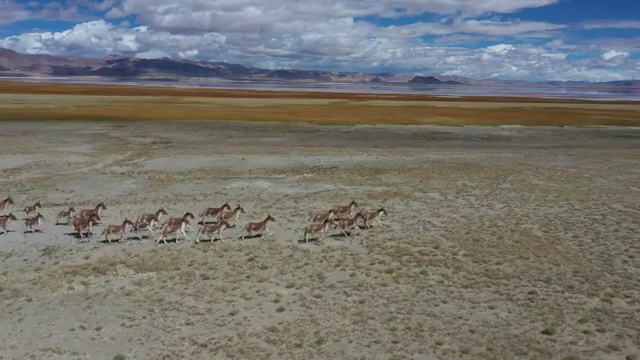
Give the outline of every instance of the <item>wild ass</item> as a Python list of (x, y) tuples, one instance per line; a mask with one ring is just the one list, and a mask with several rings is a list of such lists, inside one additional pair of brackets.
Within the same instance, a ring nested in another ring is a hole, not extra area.
[(71, 206), (67, 211), (63, 210), (58, 213), (56, 220), (56, 224), (59, 224), (60, 219), (65, 218), (66, 218), (68, 225), (71, 221), (71, 217), (72, 219), (76, 213), (76, 212), (75, 208)]
[(234, 210), (230, 211), (224, 211), (220, 212), (217, 216), (219, 221), (236, 222), (238, 221), (238, 217), (240, 213), (245, 213), (245, 211), (239, 204)]
[(311, 214), (311, 215), (308, 220), (312, 222), (321, 222), (327, 219), (332, 220), (335, 218), (336, 213), (335, 209), (331, 209), (326, 212), (322, 213)]
[(71, 224), (75, 232), (78, 234), (79, 238), (84, 238), (83, 233), (87, 234), (92, 232), (92, 226), (96, 225), (100, 222), (98, 214), (94, 213), (85, 218), (83, 217), (77, 217), (73, 218)]
[(0, 204), (0, 210), (5, 210), (10, 207), (8, 206), (16, 205), (10, 196), (1, 201)]
[(151, 219), (151, 224), (150, 222), (146, 222), (138, 219), (132, 226), (132, 227), (131, 231), (134, 232), (139, 240), (142, 240), (142, 236), (139, 234), (142, 232), (146, 232), (151, 233), (152, 229), (156, 222), (155, 214), (154, 213), (154, 218)]
[(206, 236), (210, 236), (209, 240), (212, 241), (215, 239), (216, 235), (219, 236), (221, 242), (224, 242), (222, 235), (222, 231), (236, 226), (224, 221), (223, 221), (219, 223), (209, 224), (203, 224), (198, 231), (197, 236), (195, 243), (199, 243), (202, 235)]
[(125, 217), (125, 219), (122, 224), (118, 225), (107, 225), (104, 229), (101, 235), (105, 235), (105, 239), (110, 243), (111, 243), (111, 239), (110, 239), (109, 235), (118, 234), (120, 235), (119, 240), (121, 242), (124, 236), (127, 231), (127, 225), (129, 225), (133, 227), (133, 222)]
[(179, 241), (180, 234), (182, 234), (186, 239), (191, 240), (186, 234), (184, 230), (186, 225), (190, 222), (184, 218), (180, 220), (179, 224), (173, 225), (165, 225), (162, 229), (162, 235), (156, 242), (157, 245), (161, 241), (167, 244), (166, 237), (170, 235), (175, 235), (175, 240), (177, 244)]
[(217, 218), (218, 214), (225, 211), (231, 211), (231, 208), (227, 201), (226, 203), (219, 207), (209, 207), (204, 210), (200, 216), (203, 218), (202, 222), (204, 222), (205, 217), (212, 217)]
[[(194, 213), (188, 212), (181, 217), (174, 218), (170, 218), (162, 225), (163, 227), (169, 224), (170, 225), (176, 225), (180, 223), (182, 219), (188, 219), (186, 220), (195, 219)], [(187, 227), (192, 230), (194, 230), (188, 222), (186, 226)]]
[(352, 218), (344, 218), (338, 220), (338, 226), (340, 227), (341, 231), (345, 236), (350, 237), (352, 232), (355, 228), (359, 233), (360, 229), (358, 225), (359, 220), (364, 220), (363, 212), (359, 212)]
[[(147, 213), (143, 214), (139, 217), (138, 217), (137, 221), (145, 222), (149, 224), (151, 226), (151, 230), (155, 229), (155, 225), (159, 224), (160, 218), (164, 215), (168, 215), (167, 211), (163, 208), (162, 207), (154, 213)], [(155, 222), (151, 221), (154, 220)]]
[(28, 206), (23, 209), (23, 211), (28, 217), (31, 213), (35, 213), (38, 209), (42, 207), (41, 203), (38, 201), (32, 206)]
[(264, 220), (256, 222), (249, 222), (245, 224), (244, 229), (246, 232), (246, 234), (242, 235), (240, 239), (244, 239), (247, 235), (253, 237), (254, 234), (266, 232), (270, 237), (274, 235), (268, 229), (269, 222), (274, 222), (276, 221), (269, 213)]
[(0, 218), (0, 229), (2, 229), (2, 234), (6, 234), (7, 230), (7, 227), (11, 220), (12, 221), (17, 221), (17, 217), (11, 213), (9, 213), (9, 214)]
[(358, 208), (358, 203), (354, 200), (353, 200), (347, 205), (337, 205), (333, 208), (337, 216), (342, 215), (346, 215), (351, 216), (352, 213), (354, 209)]
[(38, 212), (35, 216), (31, 218), (27, 218), (23, 219), (24, 221), (24, 229), (23, 233), (27, 231), (28, 228), (31, 232), (35, 232), (34, 227), (39, 228), (38, 230), (43, 231), (40, 227), (45, 219), (43, 215), (42, 214)]
[(304, 237), (305, 243), (308, 243), (309, 235), (316, 234), (320, 234), (320, 237), (316, 240), (320, 241), (324, 239), (327, 235), (334, 220), (326, 219), (320, 223), (318, 222), (312, 223), (307, 226), (304, 231)]
[(375, 219), (380, 227), (382, 225), (380, 217), (383, 215), (387, 216), (388, 215), (387, 211), (383, 208), (379, 208), (381, 209), (364, 211), (362, 212), (364, 220), (364, 224), (367, 229), (372, 227), (369, 222)]
[(76, 216), (76, 218), (82, 218), (87, 219), (94, 215), (94, 221), (100, 223), (98, 222), (102, 222), (101, 213), (101, 211), (106, 210), (108, 210), (107, 209), (106, 205), (102, 202), (100, 202), (95, 208), (91, 209), (81, 209)]

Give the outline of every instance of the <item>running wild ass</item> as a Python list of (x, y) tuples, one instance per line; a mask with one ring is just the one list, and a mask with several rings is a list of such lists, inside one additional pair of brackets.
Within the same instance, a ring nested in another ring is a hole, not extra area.
[(83, 217), (76, 217), (72, 220), (71, 224), (75, 232), (78, 234), (79, 238), (84, 238), (83, 234), (87, 234), (92, 233), (92, 226), (96, 225), (100, 222), (98, 214), (94, 213), (85, 218)]
[(154, 214), (154, 218), (151, 219), (151, 223), (143, 221), (138, 219), (133, 225), (131, 231), (136, 233), (136, 237), (140, 240), (142, 240), (141, 232), (146, 232), (150, 234), (152, 230), (152, 226), (154, 226), (153, 222), (157, 222)]
[(264, 220), (256, 222), (248, 222), (244, 227), (246, 234), (241, 235), (241, 239), (245, 239), (246, 236), (254, 237), (254, 234), (264, 233), (266, 232), (270, 237), (274, 235), (268, 230), (268, 226), (270, 222), (274, 222), (276, 221), (269, 213)]
[[(43, 231), (40, 227), (44, 221), (45, 220), (43, 215), (42, 214), (38, 212), (35, 216), (31, 218), (27, 218), (23, 219), (24, 221), (24, 232), (27, 232), (27, 228), (28, 230), (29, 228), (30, 232), (34, 232), (37, 230)], [(34, 229), (35, 226), (38, 229)]]
[(358, 208), (358, 203), (354, 200), (353, 200), (347, 205), (338, 205), (334, 207), (334, 208), (336, 215), (346, 215), (351, 216), (354, 209)]
[(328, 212), (312, 214), (309, 218), (308, 220), (314, 222), (322, 222), (327, 219), (332, 220), (336, 217), (336, 213), (335, 209), (331, 209), (327, 211)]
[(132, 221), (128, 219), (125, 218), (125, 219), (122, 224), (118, 225), (107, 225), (104, 229), (101, 235), (105, 235), (105, 239), (110, 243), (111, 243), (111, 239), (108, 235), (115, 235), (115, 234), (119, 235), (119, 241), (123, 241), (122, 240), (124, 236), (127, 231), (127, 225), (133, 226), (134, 225)]
[(80, 210), (76, 217), (77, 218), (82, 218), (87, 219), (93, 216), (94, 220), (94, 221), (99, 223), (102, 222), (101, 213), (101, 211), (106, 210), (108, 210), (107, 209), (106, 205), (102, 202), (100, 202), (95, 208), (91, 209), (84, 209)]
[(364, 220), (364, 225), (367, 229), (372, 227), (369, 221), (376, 220), (379, 226), (381, 226), (382, 225), (380, 217), (383, 215), (387, 216), (388, 215), (387, 211), (383, 208), (379, 208), (381, 209), (364, 211), (362, 212)]
[(7, 227), (11, 220), (12, 221), (17, 221), (17, 217), (11, 213), (8, 214), (8, 215), (1, 217), (0, 218), (0, 229), (2, 229), (2, 234), (6, 234), (7, 230)]
[[(151, 230), (155, 229), (155, 226), (159, 223), (162, 216), (164, 215), (168, 215), (167, 211), (163, 208), (158, 209), (155, 213), (146, 213), (141, 215), (137, 220), (138, 221), (149, 223), (150, 226), (151, 224)], [(152, 220), (156, 220), (153, 223)]]
[(185, 230), (185, 225), (190, 222), (184, 218), (180, 220), (179, 224), (173, 225), (166, 225), (162, 228), (162, 232), (161, 237), (156, 240), (156, 244), (160, 243), (160, 240), (167, 244), (166, 240), (167, 236), (175, 235), (175, 240), (178, 244), (180, 235), (183, 235), (187, 240), (191, 239), (186, 235)]
[(217, 214), (219, 221), (236, 222), (238, 221), (238, 217), (240, 213), (245, 213), (245, 211), (239, 204), (234, 210), (230, 211), (223, 211)]
[(74, 216), (76, 213), (76, 211), (74, 207), (69, 207), (69, 209), (65, 211), (65, 210), (60, 211), (57, 216), (56, 220), (56, 224), (60, 224), (60, 219), (64, 219), (63, 218), (67, 220), (67, 224), (70, 224), (71, 220)]
[(316, 239), (319, 241), (323, 240), (327, 235), (332, 225), (333, 221), (334, 220), (326, 219), (321, 223), (317, 222), (310, 224), (305, 228), (304, 233), (304, 237), (305, 243), (308, 243), (309, 235), (320, 234), (320, 236)]
[[(195, 219), (195, 217), (193, 213), (189, 212), (186, 212), (182, 217), (170, 218), (162, 225), (163, 227), (167, 225), (176, 225), (180, 223), (183, 219), (190, 220)], [(189, 223), (187, 223), (186, 227), (192, 230), (194, 230), (193, 229)]]
[(9, 208), (9, 206), (15, 205), (15, 204), (11, 197), (8, 197), (1, 202), (0, 203), (0, 210), (5, 210)]
[(198, 231), (197, 236), (195, 243), (199, 243), (201, 236), (210, 236), (209, 238), (210, 242), (215, 240), (216, 235), (219, 237), (221, 242), (224, 242), (222, 235), (223, 231), (230, 228), (235, 227), (235, 225), (232, 225), (225, 221), (219, 223), (203, 224)]
[(355, 228), (359, 233), (360, 229), (357, 223), (365, 218), (362, 212), (358, 212), (353, 218), (344, 218), (338, 220), (338, 226), (340, 227), (341, 231), (345, 236), (350, 237), (352, 232)]
[(35, 213), (38, 209), (42, 207), (41, 203), (39, 201), (34, 204), (35, 205), (25, 207), (23, 210), (23, 211), (28, 217), (31, 213)]
[(217, 218), (219, 213), (226, 211), (231, 211), (231, 208), (227, 201), (227, 203), (222, 204), (222, 206), (218, 207), (209, 207), (204, 210), (201, 215), (202, 219), (203, 219), (202, 222), (204, 222), (205, 217), (212, 217)]

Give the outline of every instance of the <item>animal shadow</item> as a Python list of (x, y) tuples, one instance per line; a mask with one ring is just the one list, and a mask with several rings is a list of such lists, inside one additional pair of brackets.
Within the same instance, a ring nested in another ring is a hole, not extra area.
[(123, 240), (131, 241), (132, 240), (136, 241), (147, 240), (151, 238), (151, 236), (147, 234), (148, 235), (141, 235), (139, 239), (138, 236), (134, 235), (131, 235), (127, 237), (123, 238)]
[(64, 233), (64, 235), (70, 236), (75, 238), (78, 239), (85, 239), (94, 235), (95, 234), (91, 232), (87, 233), (84, 233), (84, 235), (82, 238), (78, 233), (74, 232), (73, 232)]
[(203, 238), (198, 241), (201, 243), (217, 243), (222, 241), (218, 238), (216, 238), (212, 240), (208, 238)]
[[(252, 239), (259, 238), (263, 237), (263, 234), (256, 234), (254, 235), (246, 235), (244, 236), (244, 240), (248, 239)], [(242, 236), (238, 236), (237, 239), (239, 240), (243, 240), (243, 238)]]
[(351, 236), (353, 234), (350, 232), (349, 231), (348, 236), (341, 232), (340, 233), (336, 233), (331, 235), (329, 235), (329, 237), (334, 238), (346, 238)]
[(298, 240), (298, 244), (305, 244), (309, 243), (310, 244), (320, 245), (324, 243), (317, 237), (313, 237), (315, 238), (309, 238), (307, 243), (303, 238)]
[[(111, 242), (110, 242), (106, 239), (102, 239), (98, 241), (103, 244), (115, 243), (119, 243), (121, 242), (119, 238), (115, 238), (111, 239)], [(123, 242), (124, 242), (125, 238), (122, 238)]]
[(25, 230), (24, 229), (23, 234), (30, 233), (44, 233), (44, 230), (40, 229), (35, 229), (31, 230)]

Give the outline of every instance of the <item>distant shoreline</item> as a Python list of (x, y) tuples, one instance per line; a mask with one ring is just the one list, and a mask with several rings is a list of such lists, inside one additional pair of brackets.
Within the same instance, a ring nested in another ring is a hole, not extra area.
[(217, 78), (196, 78), (190, 79), (156, 78), (141, 79), (137, 78), (73, 77), (8, 77), (0, 77), (0, 83), (7, 82), (50, 84), (75, 84), (94, 85), (155, 87), (224, 90), (294, 92), (313, 93), (376, 94), (423, 96), (435, 99), (452, 98), (462, 98), (467, 99), (477, 97), (488, 98), (500, 98), (539, 99), (583, 100), (603, 102), (614, 101), (625, 101), (640, 102), (640, 88), (632, 87), (565, 85), (520, 84), (444, 84), (430, 85), (399, 83), (345, 83), (339, 82), (251, 80), (241, 79), (232, 80)]

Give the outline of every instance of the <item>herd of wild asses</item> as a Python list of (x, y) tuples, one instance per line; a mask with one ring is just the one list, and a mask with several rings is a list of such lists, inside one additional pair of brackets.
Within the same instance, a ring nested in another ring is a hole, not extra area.
[[(313, 235), (317, 241), (323, 240), (332, 229), (338, 229), (345, 236), (350, 237), (353, 231), (371, 228), (374, 220), (381, 226), (381, 217), (388, 214), (384, 208), (360, 211), (353, 215), (354, 210), (359, 209), (356, 200), (346, 205), (337, 205), (326, 211), (310, 214), (302, 239), (306, 244)], [(166, 243), (167, 238), (173, 238), (178, 243), (181, 235), (188, 240), (192, 240), (186, 233), (187, 229), (194, 230), (190, 222), (197, 217), (189, 211), (180, 217), (171, 217), (161, 224), (160, 219), (169, 214), (163, 207), (153, 213), (140, 214), (134, 222), (126, 217), (122, 223), (105, 225), (102, 234), (109, 243), (117, 237), (120, 242), (127, 233), (133, 233), (141, 241), (143, 232), (148, 237), (156, 230), (158, 234), (156, 244), (162, 242)], [(196, 234), (195, 244), (203, 238), (213, 241), (217, 238), (224, 243), (223, 232), (228, 229), (237, 228), (239, 215), (246, 211), (239, 205), (232, 209), (228, 202), (218, 207), (208, 207), (200, 214), (201, 220), (197, 223), (200, 227)], [(74, 234), (81, 238), (92, 235), (92, 227), (103, 223), (102, 214), (108, 207), (101, 201), (96, 207), (76, 210), (73, 206), (59, 212), (56, 217), (56, 225), (66, 224), (72, 228)], [(38, 210), (43, 206), (39, 201), (32, 205), (24, 207), (22, 211), (26, 216), (23, 220), (24, 233), (29, 232), (41, 231), (45, 218)], [(273, 236), (268, 227), (270, 223), (277, 221), (268, 213), (261, 221), (249, 221), (242, 226), (243, 232), (240, 238), (268, 235)], [(11, 212), (5, 215), (0, 215), (0, 234), (5, 234), (10, 222), (19, 219)], [(10, 196), (0, 202), (0, 211), (5, 212), (15, 204)]]

